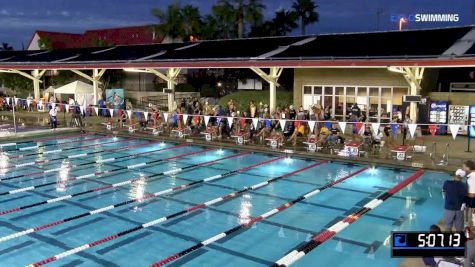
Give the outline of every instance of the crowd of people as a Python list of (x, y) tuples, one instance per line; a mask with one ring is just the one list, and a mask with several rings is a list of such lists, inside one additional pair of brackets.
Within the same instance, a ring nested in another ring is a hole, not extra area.
[[(141, 119), (140, 124), (143, 128), (149, 127), (156, 128), (161, 131), (166, 131), (172, 129), (182, 129), (195, 136), (206, 130), (211, 131), (218, 139), (229, 138), (236, 135), (246, 136), (250, 143), (260, 142), (270, 137), (295, 146), (299, 140), (304, 141), (309, 139), (316, 140), (323, 146), (333, 146), (344, 143), (345, 139), (337, 122), (332, 116), (332, 106), (324, 107), (318, 104), (306, 109), (301, 106), (297, 108), (292, 105), (277, 108), (271, 112), (267, 104), (250, 101), (246, 108), (239, 110), (236, 100), (229, 100), (226, 106), (211, 105), (207, 102), (202, 103), (197, 98), (181, 99), (174, 111), (169, 114), (170, 118), (165, 122), (158, 107), (151, 105), (147, 108), (148, 118)], [(348, 125), (352, 128), (353, 138), (363, 141), (365, 145), (370, 147), (388, 142), (393, 143), (398, 134), (404, 130), (399, 128), (400, 121), (396, 115), (390, 123), (384, 125), (376, 132), (372, 130), (365, 113), (355, 103), (350, 108), (350, 121)], [(314, 125), (309, 125), (308, 120), (318, 122)], [(205, 122), (205, 116), (210, 116), (208, 123)], [(234, 118), (232, 122), (228, 121), (228, 117)], [(281, 120), (285, 120), (285, 124), (281, 126)], [(119, 124), (123, 121), (119, 119)]]

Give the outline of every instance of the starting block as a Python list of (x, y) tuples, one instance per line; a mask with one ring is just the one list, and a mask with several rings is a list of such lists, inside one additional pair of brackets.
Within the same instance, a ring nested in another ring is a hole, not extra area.
[(264, 140), (269, 141), (269, 143), (268, 143), (270, 147), (276, 149), (274, 148), (278, 148), (284, 144), (281, 141), (281, 137), (272, 136)]
[(163, 131), (158, 129), (159, 128), (147, 127), (147, 130), (151, 130), (153, 135), (157, 136), (161, 134)]
[(105, 126), (108, 131), (112, 131), (110, 130), (117, 128), (110, 123), (100, 123)]
[(307, 147), (307, 151), (312, 152), (318, 151), (322, 149), (322, 147), (317, 145), (318, 141), (318, 140), (315, 136), (311, 136), (307, 141), (303, 142)]
[(245, 133), (239, 133), (239, 134), (231, 136), (233, 138), (235, 138), (237, 144), (242, 145), (243, 145), (247, 142), (249, 142)]
[(173, 128), (172, 133), (176, 134), (179, 138), (184, 138), (190, 134), (185, 130), (187, 129), (174, 129)]
[(132, 134), (133, 133), (135, 133), (137, 129), (136, 128), (136, 124), (130, 124), (132, 125), (127, 125), (128, 127), (128, 132)]
[(215, 134), (215, 130), (210, 128), (209, 128), (205, 131), (200, 133), (205, 136), (205, 140), (208, 141), (212, 141), (213, 138)]

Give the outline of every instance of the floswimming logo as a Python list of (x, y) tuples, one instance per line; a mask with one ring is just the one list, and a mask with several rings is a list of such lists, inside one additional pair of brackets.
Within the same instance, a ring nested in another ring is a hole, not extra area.
[(413, 13), (411, 14), (391, 14), (390, 17), (390, 21), (393, 22), (400, 22), (400, 21), (420, 23), (437, 22), (459, 22), (460, 18), (459, 14), (457, 13)]

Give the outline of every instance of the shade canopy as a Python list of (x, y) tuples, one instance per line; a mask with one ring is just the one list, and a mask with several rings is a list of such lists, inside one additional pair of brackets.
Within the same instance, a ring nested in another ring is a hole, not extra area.
[(54, 93), (57, 94), (75, 94), (73, 95), (80, 94), (92, 94), (94, 93), (93, 88), (94, 87), (90, 84), (85, 83), (81, 81), (75, 81), (70, 83), (56, 89), (54, 89)]

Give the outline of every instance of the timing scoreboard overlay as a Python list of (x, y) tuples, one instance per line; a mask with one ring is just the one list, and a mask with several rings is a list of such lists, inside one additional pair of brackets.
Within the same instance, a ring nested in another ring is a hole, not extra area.
[(426, 257), (424, 256), (456, 257), (465, 255), (465, 246), (466, 238), (464, 232), (445, 232), (441, 233), (423, 232), (392, 232), (391, 248), (392, 250), (392, 257)]

